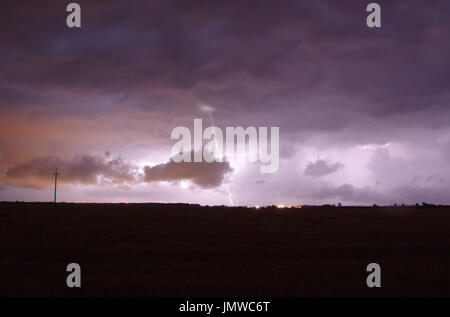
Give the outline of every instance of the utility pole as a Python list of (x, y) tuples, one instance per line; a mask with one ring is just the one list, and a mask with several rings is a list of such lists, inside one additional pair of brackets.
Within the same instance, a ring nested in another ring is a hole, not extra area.
[(58, 174), (58, 170), (56, 167), (54, 175), (55, 178), (54, 183), (55, 181), (54, 186), (54, 204), (56, 204), (56, 200), (57, 188), (57, 180)]

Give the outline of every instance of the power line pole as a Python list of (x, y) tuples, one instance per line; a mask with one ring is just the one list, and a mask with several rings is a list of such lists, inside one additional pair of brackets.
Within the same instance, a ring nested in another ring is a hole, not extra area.
[(55, 178), (54, 183), (55, 181), (54, 186), (54, 204), (56, 204), (57, 187), (57, 180), (58, 174), (58, 170), (56, 167), (54, 175)]

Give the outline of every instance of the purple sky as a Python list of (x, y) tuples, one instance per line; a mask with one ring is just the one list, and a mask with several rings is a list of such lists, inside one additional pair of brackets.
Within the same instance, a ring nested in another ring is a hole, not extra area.
[[(55, 166), (61, 170), (59, 200), (98, 202), (188, 202), (206, 204), (236, 204), (241, 205), (341, 203), (345, 204), (450, 203), (450, 1), (379, 0), (382, 10), (382, 28), (370, 29), (365, 25), (367, 1), (281, 1), (265, 0), (243, 1), (228, 0), (94, 1), (77, 1), (82, 7), (82, 29), (67, 29), (65, 7), (69, 1), (12, 1), (0, 11), (0, 200), (50, 201), (52, 197), (52, 173)], [(280, 126), (280, 167), (276, 174), (261, 174), (258, 163), (219, 163), (207, 164), (169, 163), (171, 146), (176, 142), (169, 137), (172, 129), (178, 126), (193, 127), (193, 118), (201, 118), (208, 127), (211, 119), (201, 108), (205, 105), (211, 106), (216, 125), (222, 128), (229, 126)]]

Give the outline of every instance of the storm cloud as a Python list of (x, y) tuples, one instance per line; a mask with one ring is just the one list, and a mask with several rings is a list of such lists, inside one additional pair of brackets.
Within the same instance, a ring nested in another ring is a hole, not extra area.
[(190, 180), (195, 184), (203, 188), (210, 188), (220, 186), (224, 178), (225, 174), (232, 171), (228, 162), (214, 162), (210, 163), (204, 162), (181, 162), (177, 163), (170, 161), (167, 163), (161, 164), (151, 167), (147, 165), (144, 169), (145, 178), (143, 179), (147, 182), (164, 181), (174, 182), (184, 180)]
[[(232, 193), (237, 201), (247, 204), (298, 202), (325, 203), (335, 198), (360, 204), (401, 200), (406, 203), (417, 201), (414, 197), (450, 203), (448, 196), (450, 173), (450, 40), (450, 3), (446, 1), (382, 1), (382, 28), (368, 29), (365, 23), (367, 1), (301, 0), (277, 1), (268, 0), (228, 1), (183, 0), (77, 1), (82, 9), (82, 28), (69, 30), (65, 24), (67, 3), (52, 0), (12, 2), (0, 11), (0, 186), (4, 186), (0, 199), (26, 200), (30, 191), (9, 191), (10, 186), (39, 188), (52, 182), (51, 175), (57, 164), (61, 171), (61, 181), (79, 186), (73, 189), (74, 197), (87, 186), (96, 185), (104, 189), (104, 201), (111, 199), (106, 185), (129, 184), (131, 192), (137, 185), (140, 193), (153, 192), (156, 200), (171, 201), (178, 198), (179, 180), (189, 180), (197, 189), (182, 189), (197, 202), (222, 203)], [(195, 117), (213, 121), (219, 127), (235, 126), (280, 127), (280, 171), (274, 175), (260, 175), (248, 164), (175, 164), (169, 161), (172, 129), (178, 126), (188, 126)], [(158, 196), (158, 183), (169, 182), (174, 191), (173, 198), (166, 192)], [(86, 153), (101, 153), (107, 149), (124, 159), (113, 159)], [(215, 109), (212, 117), (198, 109), (202, 103)], [(301, 195), (292, 190), (301, 186)]]
[(154, 166), (144, 166), (142, 174), (138, 166), (131, 164), (120, 158), (112, 158), (108, 151), (104, 156), (88, 155), (78, 155), (71, 159), (63, 159), (59, 157), (39, 157), (8, 169), (4, 178), (5, 182), (11, 185), (33, 188), (45, 188), (53, 184), (53, 177), (56, 167), (58, 168), (59, 182), (63, 184), (106, 185), (128, 185), (155, 182), (177, 182), (183, 180), (187, 180), (203, 188), (211, 188), (220, 186), (224, 178), (225, 174), (232, 171), (228, 162), (199, 163), (193, 162), (184, 162), (176, 163), (172, 161)]
[(323, 160), (316, 160), (318, 161), (309, 163), (305, 169), (304, 174), (309, 176), (318, 177), (333, 173), (344, 167), (343, 164), (339, 163), (329, 163)]
[(80, 155), (68, 160), (57, 157), (42, 157), (34, 159), (8, 169), (5, 177), (7, 182), (14, 185), (35, 188), (40, 188), (47, 187), (53, 183), (53, 174), (58, 167), (59, 178), (59, 182), (65, 184), (95, 184), (99, 185), (131, 183), (135, 182), (137, 177), (137, 172), (135, 168), (127, 163), (122, 158), (110, 158), (108, 154), (104, 156)]

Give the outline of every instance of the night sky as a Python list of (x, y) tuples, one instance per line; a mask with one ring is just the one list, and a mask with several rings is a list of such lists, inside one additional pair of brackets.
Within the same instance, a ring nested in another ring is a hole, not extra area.
[[(342, 203), (352, 205), (431, 203), (450, 203), (450, 1), (378, 1), (382, 9), (382, 28), (367, 28), (366, 23), (368, 1), (322, 1), (224, 0), (99, 1), (78, 1), (82, 10), (82, 27), (71, 29), (66, 26), (66, 6), (71, 1), (2, 1), (0, 15), (0, 201), (50, 201), (53, 197), (53, 172), (56, 166), (60, 172), (58, 200), (78, 202), (181, 202), (221, 205), (257, 205)], [(211, 118), (205, 108), (211, 109), (215, 124), (220, 127), (280, 127), (280, 164), (277, 173), (261, 174), (259, 163), (225, 162), (205, 163), (172, 163), (169, 152), (175, 141), (170, 138), (171, 130), (178, 126), (193, 127), (193, 118), (202, 118), (205, 126), (210, 126)]]

